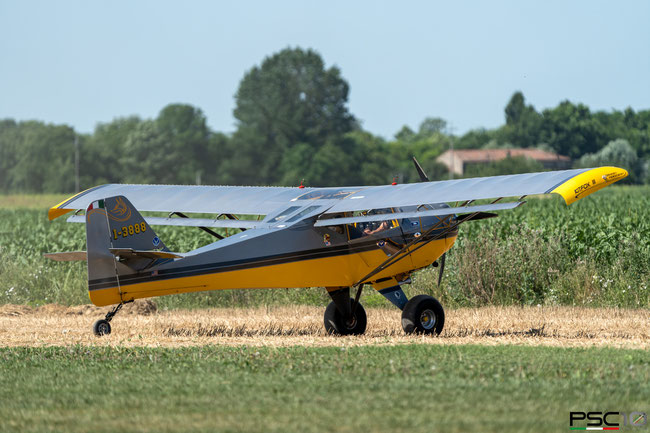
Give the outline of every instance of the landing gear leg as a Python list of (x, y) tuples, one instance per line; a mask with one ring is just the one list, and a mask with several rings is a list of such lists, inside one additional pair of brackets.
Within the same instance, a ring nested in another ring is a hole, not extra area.
[(354, 300), (350, 296), (350, 291), (349, 287), (335, 289), (328, 289), (328, 293), (332, 299), (332, 301), (325, 310), (324, 319), (325, 330), (330, 334), (343, 335), (360, 335), (365, 332), (367, 324), (367, 318), (365, 310), (359, 301), (361, 290), (360, 286)]
[(106, 314), (105, 318), (96, 321), (93, 326), (93, 331), (96, 336), (100, 336), (107, 335), (111, 333), (111, 329), (110, 322), (115, 315), (119, 312), (125, 303), (133, 302), (133, 300), (129, 301), (123, 302), (117, 305)]

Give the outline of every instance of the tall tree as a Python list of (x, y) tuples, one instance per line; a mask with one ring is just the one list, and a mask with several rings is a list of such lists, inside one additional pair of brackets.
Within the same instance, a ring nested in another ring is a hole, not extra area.
[(116, 118), (110, 122), (97, 124), (93, 135), (82, 143), (80, 155), (81, 164), (80, 168), (81, 182), (82, 189), (88, 188), (98, 184), (123, 182), (126, 175), (126, 170), (118, 161), (124, 158), (124, 147), (128, 137), (142, 121), (139, 117), (135, 116)]
[(212, 160), (215, 156), (209, 148), (212, 144), (210, 140), (211, 133), (207, 125), (206, 117), (200, 109), (187, 104), (170, 104), (161, 110), (156, 121), (157, 130), (169, 141), (167, 145), (172, 153), (177, 159), (176, 174), (178, 182), (186, 184), (199, 183), (202, 177), (209, 174), (214, 169), (218, 161)]
[(51, 125), (36, 121), (19, 122), (11, 137), (13, 152), (12, 165), (8, 170), (9, 189), (16, 192), (74, 192), (75, 183), (74, 179), (75, 131), (67, 125)]
[(596, 153), (583, 155), (575, 164), (579, 167), (591, 167), (612, 165), (620, 167), (628, 170), (629, 176), (622, 182), (629, 183), (642, 183), (645, 177), (643, 161), (639, 159), (636, 152), (627, 140), (623, 139), (617, 139), (610, 142)]
[(539, 144), (539, 137), (542, 120), (541, 116), (532, 105), (526, 105), (523, 93), (518, 91), (514, 93), (510, 100), (505, 108), (506, 125), (502, 128), (499, 141), (510, 144), (515, 147), (533, 147)]
[(594, 153), (608, 142), (608, 138), (603, 127), (592, 115), (588, 107), (583, 104), (574, 104), (569, 101), (563, 101), (556, 108), (544, 110), (540, 141), (549, 145), (558, 153), (569, 156), (575, 159), (586, 153)]
[(280, 180), (281, 174), (277, 173), (277, 168), (285, 152), (298, 143), (307, 143), (314, 152), (334, 137), (339, 137), (355, 128), (357, 122), (347, 109), (349, 86), (335, 66), (326, 69), (322, 58), (316, 51), (287, 48), (265, 59), (260, 66), (255, 66), (244, 75), (236, 95), (236, 107), (234, 111), (238, 129), (233, 138), (234, 146), (240, 161), (231, 173), (231, 178), (242, 183), (275, 182)]

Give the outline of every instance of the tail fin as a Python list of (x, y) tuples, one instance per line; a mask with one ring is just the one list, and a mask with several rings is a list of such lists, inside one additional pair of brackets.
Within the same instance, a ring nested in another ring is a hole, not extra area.
[(88, 266), (89, 291), (91, 300), (95, 305), (108, 305), (130, 300), (122, 298), (120, 287), (120, 276), (131, 275), (174, 257), (181, 257), (171, 253), (160, 239), (125, 196), (115, 196), (92, 202), (86, 211), (87, 260)]

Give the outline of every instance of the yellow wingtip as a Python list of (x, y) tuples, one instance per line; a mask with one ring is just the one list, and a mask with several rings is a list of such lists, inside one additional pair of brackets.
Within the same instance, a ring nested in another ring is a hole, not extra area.
[(62, 208), (63, 205), (88, 190), (84, 190), (66, 199), (54, 206), (48, 210), (48, 217), (50, 221), (55, 219), (75, 209), (70, 209)]
[(569, 205), (591, 194), (628, 176), (627, 170), (616, 167), (599, 167), (584, 172), (568, 180), (555, 188), (550, 192), (561, 195), (564, 199), (567, 205)]
[(62, 209), (55, 207), (53, 207), (48, 210), (48, 217), (50, 221), (55, 219), (73, 210), (71, 209)]

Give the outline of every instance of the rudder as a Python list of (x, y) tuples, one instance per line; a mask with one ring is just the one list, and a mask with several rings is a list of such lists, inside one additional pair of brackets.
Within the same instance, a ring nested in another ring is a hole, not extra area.
[(108, 305), (131, 300), (123, 299), (119, 280), (121, 275), (132, 274), (170, 259), (155, 259), (125, 254), (120, 255), (119, 250), (169, 251), (164, 244), (126, 197), (122, 196), (115, 196), (92, 202), (86, 210), (87, 260), (88, 267), (89, 293), (91, 301), (96, 305)]

